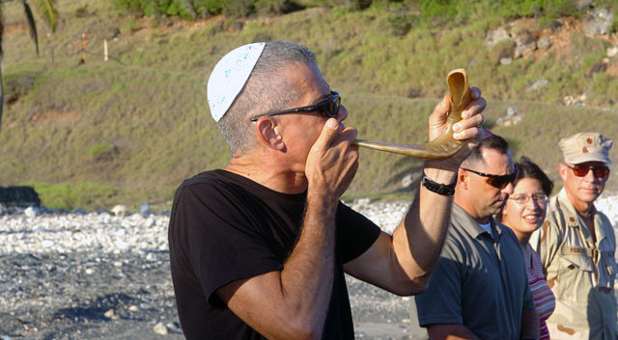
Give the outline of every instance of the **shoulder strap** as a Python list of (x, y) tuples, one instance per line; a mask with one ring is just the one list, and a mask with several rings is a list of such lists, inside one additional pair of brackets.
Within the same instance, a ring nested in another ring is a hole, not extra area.
[(557, 232), (558, 248), (562, 248), (564, 240), (563, 234), (564, 234), (563, 228), (566, 227), (566, 219), (560, 203), (558, 199), (558, 194), (551, 199), (550, 206), (550, 213), (548, 217), (550, 220), (550, 222), (556, 226), (555, 231)]

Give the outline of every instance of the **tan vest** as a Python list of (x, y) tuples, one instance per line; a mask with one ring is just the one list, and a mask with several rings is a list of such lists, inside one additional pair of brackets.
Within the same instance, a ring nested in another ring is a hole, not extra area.
[(542, 261), (548, 283), (556, 298), (556, 309), (547, 321), (566, 333), (583, 330), (590, 335), (590, 339), (610, 339), (614, 340), (618, 338), (618, 328), (616, 300), (613, 290), (617, 267), (614, 254), (616, 247), (615, 237), (612, 225), (604, 214), (597, 211), (594, 216), (594, 226), (597, 239), (594, 243), (589, 228), (576, 212), (567, 197), (566, 191), (562, 189), (559, 194), (551, 199), (545, 223), (532, 237), (531, 244), (536, 247)]

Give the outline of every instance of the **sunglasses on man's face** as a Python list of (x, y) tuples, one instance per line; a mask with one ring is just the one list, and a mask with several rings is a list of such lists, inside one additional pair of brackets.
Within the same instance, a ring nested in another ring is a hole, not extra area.
[(260, 117), (265, 116), (273, 116), (286, 114), (299, 113), (305, 113), (318, 112), (323, 116), (329, 118), (336, 117), (340, 109), (341, 105), (341, 98), (339, 94), (335, 91), (331, 91), (329, 95), (315, 104), (307, 106), (285, 109), (285, 110), (269, 112), (253, 116), (250, 120), (253, 122), (257, 121)]
[(607, 166), (602, 165), (580, 164), (569, 166), (569, 167), (573, 172), (575, 176), (580, 177), (584, 177), (588, 174), (591, 169), (595, 178), (599, 178), (603, 179), (609, 176), (610, 170)]
[(504, 189), (509, 183), (513, 183), (517, 175), (517, 167), (514, 167), (513, 171), (509, 174), (505, 175), (501, 175), (489, 174), (470, 169), (464, 168), (460, 169), (471, 172), (479, 176), (487, 178), (487, 183), (492, 186), (498, 189)]

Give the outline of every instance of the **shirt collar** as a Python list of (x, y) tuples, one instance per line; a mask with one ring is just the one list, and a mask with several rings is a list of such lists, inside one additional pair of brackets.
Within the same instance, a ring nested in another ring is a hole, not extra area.
[[(478, 238), (480, 235), (485, 234), (493, 239), (494, 237), (488, 232), (479, 226), (478, 222), (473, 218), (461, 207), (454, 202), (452, 210), (452, 218), (453, 224), (457, 224), (459, 226), (474, 238)], [(498, 239), (502, 233), (502, 226), (494, 222), (493, 218), (490, 218), (493, 230), (495, 231)]]

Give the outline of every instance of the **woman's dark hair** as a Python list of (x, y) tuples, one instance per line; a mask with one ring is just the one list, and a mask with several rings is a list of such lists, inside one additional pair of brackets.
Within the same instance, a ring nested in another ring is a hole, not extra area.
[(525, 156), (522, 156), (516, 164), (518, 172), (515, 180), (514, 185), (520, 180), (524, 178), (530, 178), (538, 180), (541, 184), (543, 190), (546, 195), (550, 196), (553, 189), (553, 183), (549, 177), (545, 173), (538, 165)]

